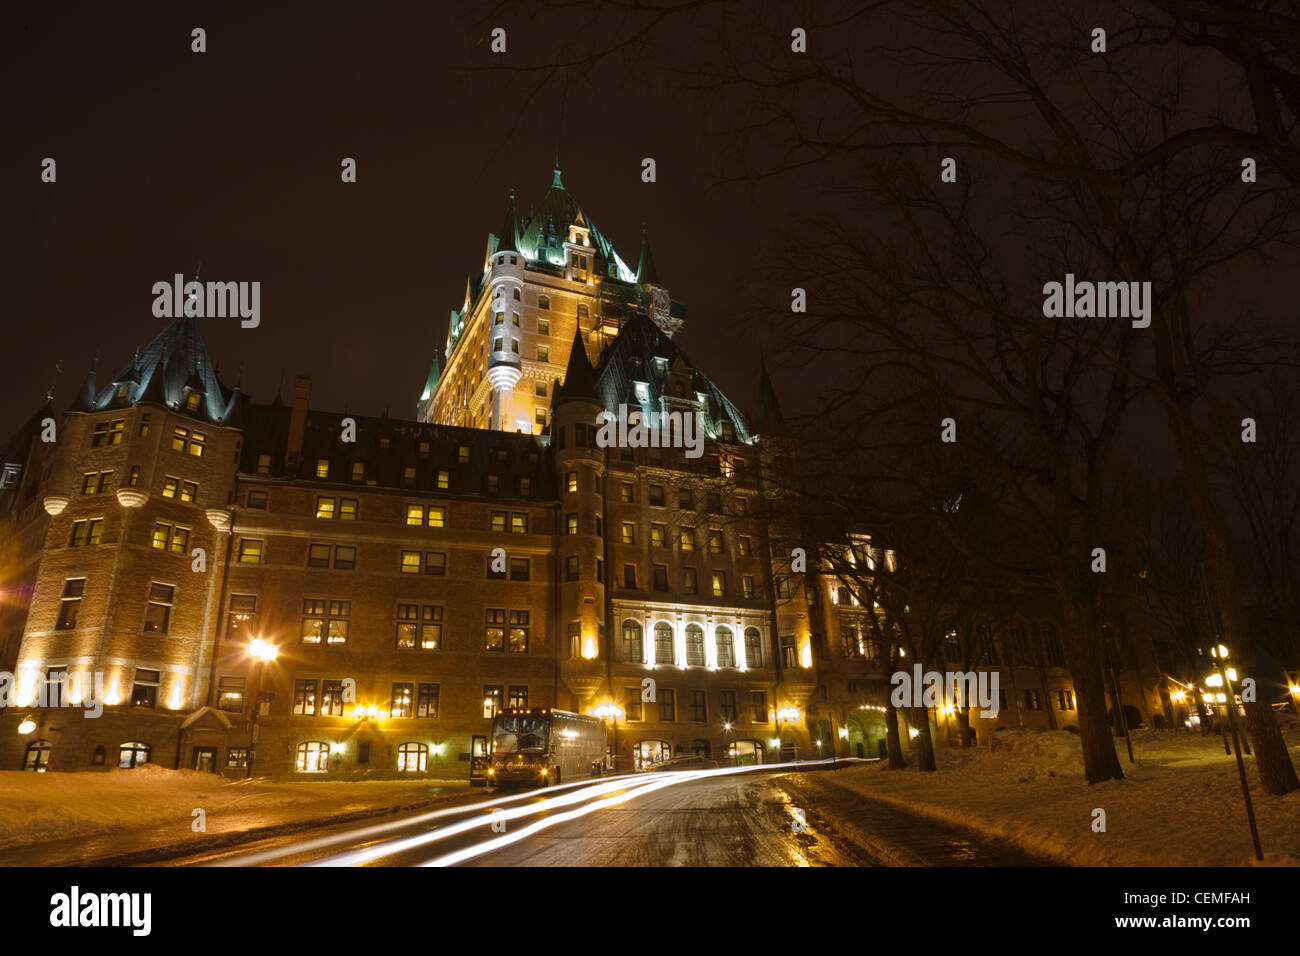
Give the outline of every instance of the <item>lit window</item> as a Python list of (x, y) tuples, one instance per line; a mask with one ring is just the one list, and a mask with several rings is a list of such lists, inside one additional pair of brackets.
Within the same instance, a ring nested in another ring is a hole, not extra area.
[(437, 474), (437, 488), (440, 490), (449, 490), (449, 472), (445, 470), (440, 470)]
[(165, 550), (168, 542), (170, 538), (171, 526), (163, 523), (156, 523), (153, 531), (151, 544), (154, 549)]
[(85, 578), (66, 579), (62, 593), (58, 618), (55, 625), (56, 630), (68, 630), (75, 629), (82, 596), (84, 595)]
[(335, 499), (332, 497), (318, 497), (316, 503), (316, 518), (321, 519), (332, 519), (335, 514)]
[(329, 460), (322, 458), (316, 461), (315, 472), (316, 478), (328, 478), (329, 474)]
[(298, 744), (296, 757), (295, 768), (297, 772), (308, 773), (326, 773), (328, 769), (328, 761), (330, 750), (329, 744), (322, 741), (306, 741)]
[(566, 483), (567, 491), (571, 493), (578, 491), (578, 473), (575, 471), (566, 472)]
[(635, 525), (631, 522), (622, 522), (621, 529), (622, 543), (627, 544), (635, 544)]
[(174, 588), (170, 586), (153, 582), (149, 589), (144, 628), (144, 632), (168, 633), (170, 618), (174, 595)]
[(661, 548), (666, 547), (666, 527), (662, 524), (651, 524), (651, 543), (652, 547)]
[(695, 527), (683, 527), (680, 532), (680, 547), (682, 551), (694, 551)]
[(401, 564), (400, 569), (402, 573), (408, 573), (419, 574), (422, 569), (421, 565), (422, 557), (421, 552), (417, 551), (404, 551), (401, 552)]
[(425, 744), (416, 742), (402, 743), (398, 748), (397, 767), (397, 772), (422, 772), (426, 770), (427, 764), (428, 748)]
[(712, 590), (713, 596), (726, 596), (726, 576), (724, 571), (714, 570), (712, 573)]
[(751, 556), (751, 544), (749, 536), (738, 536), (737, 541), (739, 556), (746, 557)]
[(634, 493), (633, 484), (626, 482), (622, 482), (620, 488), (620, 501), (623, 503), (634, 503)]
[(355, 520), (357, 515), (357, 499), (339, 499), (339, 512), (338, 516), (340, 520)]
[(255, 564), (259, 564), (261, 561), (263, 546), (263, 541), (258, 539), (241, 539), (239, 547), (238, 556), (239, 563)]
[(179, 485), (179, 479), (171, 476), (166, 476), (164, 482), (162, 492), (162, 496), (166, 498), (176, 498), (178, 493)]

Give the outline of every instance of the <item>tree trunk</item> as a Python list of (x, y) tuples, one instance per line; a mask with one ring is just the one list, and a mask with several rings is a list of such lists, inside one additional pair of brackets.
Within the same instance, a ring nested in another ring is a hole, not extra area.
[(902, 753), (897, 712), (891, 703), (887, 703), (885, 713), (886, 733), (888, 757), (888, 768), (892, 770), (906, 768), (906, 762)]
[(910, 708), (908, 712), (909, 718), (918, 731), (918, 735), (915, 739), (917, 756), (916, 767), (918, 771), (927, 772), (936, 772), (936, 767), (934, 749), (930, 730), (929, 711), (925, 708)]
[(1062, 595), (1071, 633), (1066, 647), (1077, 700), (1077, 712), (1086, 781), (1090, 784), (1124, 777), (1115, 749), (1108, 713), (1105, 680), (1099, 652), (1100, 628), (1095, 610), (1088, 600)]
[[(1189, 497), (1201, 523), (1207, 541), (1207, 555), (1220, 614), (1224, 641), (1230, 652), (1229, 660), (1241, 669), (1243, 678), (1255, 675), (1255, 651), (1239, 589), (1227, 532), (1212, 497), (1201, 452), (1187, 410), (1167, 406), (1186, 475)], [(1262, 787), (1270, 794), (1281, 795), (1300, 789), (1300, 782), (1270, 706), (1265, 701), (1245, 705), (1246, 727), (1254, 753)]]
[(963, 749), (967, 749), (971, 747), (970, 717), (969, 719), (970, 711), (969, 707), (954, 708), (959, 728), (960, 745)]

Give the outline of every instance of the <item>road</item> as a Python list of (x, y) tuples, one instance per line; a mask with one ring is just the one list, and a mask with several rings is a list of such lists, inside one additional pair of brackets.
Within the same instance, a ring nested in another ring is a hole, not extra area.
[(161, 861), (156, 865), (243, 866), (710, 866), (1030, 865), (1038, 862), (1008, 847), (989, 844), (970, 835), (875, 802), (837, 785), (829, 769), (804, 764), (734, 769), (680, 771), (633, 775), (528, 792), (485, 794), (483, 800), (467, 805), (409, 814), (381, 823), (335, 825)]

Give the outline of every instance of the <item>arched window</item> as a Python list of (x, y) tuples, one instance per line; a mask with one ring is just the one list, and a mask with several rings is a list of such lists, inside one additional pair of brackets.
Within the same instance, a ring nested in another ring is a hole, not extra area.
[(550, 301), (548, 296), (544, 295), (540, 295), (538, 299), (538, 308), (549, 310), (550, 308)]
[(397, 772), (425, 771), (427, 766), (428, 746), (422, 743), (412, 742), (400, 744), (398, 752), (397, 765)]
[(24, 771), (46, 772), (51, 748), (49, 740), (39, 739), (30, 742), (27, 746), (23, 766)]
[(635, 621), (629, 619), (624, 621), (622, 634), (623, 640), (623, 655), (625, 661), (634, 662), (644, 662), (642, 639), (642, 627)]
[(655, 663), (661, 665), (671, 665), (676, 663), (675, 656), (674, 638), (672, 626), (666, 622), (660, 621), (654, 626), (655, 648)]
[(295, 768), (297, 772), (310, 773), (324, 773), (328, 771), (329, 744), (323, 741), (304, 741), (297, 746), (296, 764)]
[(1042, 629), (1043, 641), (1046, 653), (1047, 666), (1060, 668), (1065, 666), (1063, 650), (1058, 632), (1052, 624), (1044, 624)]
[(644, 740), (634, 743), (633, 752), (635, 765), (638, 770), (661, 763), (671, 758), (672, 754), (670, 745), (667, 741), (659, 740)]
[(762, 639), (760, 631), (754, 627), (749, 627), (744, 632), (746, 661), (747, 667), (763, 667)]
[(719, 626), (715, 631), (715, 637), (717, 653), (717, 666), (722, 667), (735, 667), (734, 639), (732, 631), (727, 626)]
[(686, 630), (686, 649), (688, 666), (701, 666), (705, 665), (704, 637), (702, 628), (697, 624), (688, 624)]
[(1009, 625), (1012, 650), (1014, 657), (1013, 663), (1022, 666), (1032, 666), (1034, 662), (1030, 648), (1026, 629), (1023, 623), (1018, 620), (1012, 620)]
[(136, 767), (148, 762), (151, 752), (151, 746), (146, 743), (138, 741), (132, 741), (121, 744), (119, 751), (119, 768), (127, 769)]
[(978, 626), (977, 631), (979, 657), (977, 662), (978, 666), (998, 666), (999, 662), (996, 646), (994, 642), (991, 630), (987, 621), (981, 620)]

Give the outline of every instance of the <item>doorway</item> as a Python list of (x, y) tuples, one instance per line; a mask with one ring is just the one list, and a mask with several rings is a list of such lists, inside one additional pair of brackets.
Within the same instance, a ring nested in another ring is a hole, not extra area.
[(216, 773), (216, 768), (217, 748), (213, 747), (195, 747), (194, 752), (193, 769), (201, 772)]

